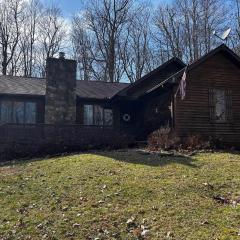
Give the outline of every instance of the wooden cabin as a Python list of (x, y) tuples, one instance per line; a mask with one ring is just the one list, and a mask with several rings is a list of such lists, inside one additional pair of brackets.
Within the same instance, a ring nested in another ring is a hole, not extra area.
[[(152, 90), (164, 95), (166, 91), (171, 93), (173, 112), (173, 128), (178, 137), (185, 138), (192, 135), (197, 135), (207, 138), (214, 138), (231, 145), (239, 145), (240, 140), (240, 58), (225, 45), (221, 45), (204, 56), (172, 76), (160, 85)], [(185, 70), (186, 76), (186, 97), (182, 100), (178, 90), (181, 79)]]
[[(170, 125), (179, 137), (184, 138), (193, 135), (198, 135), (206, 138), (210, 137), (220, 139), (229, 144), (240, 144), (240, 58), (225, 45), (221, 45), (187, 67), (180, 59), (174, 58), (170, 60), (132, 84), (89, 81), (82, 81), (76, 80), (76, 61), (52, 58), (47, 60), (47, 75), (45, 79), (4, 76), (0, 77), (0, 125), (13, 124), (23, 125), (32, 124), (71, 124), (82, 126), (105, 128), (110, 128), (122, 134), (128, 134), (140, 140), (146, 139), (150, 133), (162, 126)], [(181, 99), (179, 88), (184, 71), (186, 75), (185, 99)]]

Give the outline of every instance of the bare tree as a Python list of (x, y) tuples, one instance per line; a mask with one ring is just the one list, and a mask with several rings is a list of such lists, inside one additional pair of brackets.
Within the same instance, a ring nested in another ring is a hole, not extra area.
[(72, 25), (71, 40), (72, 40), (74, 56), (78, 63), (78, 68), (81, 80), (92, 80), (97, 78), (97, 73), (96, 73), (93, 65), (94, 65), (95, 60), (94, 47), (94, 43), (92, 40), (91, 36), (88, 32), (84, 25), (82, 20), (82, 16), (78, 15), (73, 18)]
[(25, 11), (25, 15), (24, 26), (22, 27), (20, 39), (20, 50), (22, 57), (22, 65), (23, 75), (26, 76), (31, 76), (33, 75), (34, 63), (36, 53), (36, 46), (38, 30), (41, 14), (42, 10), (42, 6), (39, 0), (31, 0), (27, 6)]
[(233, 5), (233, 12), (234, 20), (232, 24), (233, 31), (231, 39), (231, 44), (234, 49), (236, 52), (236, 53), (240, 55), (240, 0), (234, 0), (232, 1)]
[[(161, 4), (156, 10), (154, 15), (148, 4), (135, 0), (93, 0), (85, 1), (85, 8), (72, 19), (71, 36), (66, 27), (66, 21), (63, 17), (60, 8), (54, 5), (47, 7), (43, 6), (39, 0), (0, 0), (0, 43), (2, 74), (6, 74), (30, 76), (45, 76), (45, 58), (53, 57), (61, 50), (66, 47), (65, 39), (71, 40), (72, 46), (71, 53), (76, 58), (81, 79), (88, 80), (99, 80), (113, 82), (118, 82), (122, 80), (133, 82), (161, 63), (174, 56), (181, 58), (187, 62), (194, 61), (220, 43), (218, 39), (212, 35), (213, 29), (222, 32), (228, 25), (233, 27), (230, 44), (238, 52), (240, 48), (240, 0), (174, 0), (168, 5)], [(232, 1), (231, 17), (227, 14), (229, 1)]]
[[(173, 56), (176, 57), (182, 58), (183, 50), (182, 33), (181, 24), (182, 24), (177, 7), (168, 5), (166, 6), (160, 6), (155, 14), (156, 15), (155, 19), (155, 26), (157, 27), (158, 31), (155, 32), (155, 38), (158, 43), (161, 43), (157, 46), (160, 46), (164, 48), (167, 53), (167, 60), (168, 59)], [(161, 58), (165, 58), (166, 56), (165, 56)]]
[(159, 30), (159, 41), (163, 42), (170, 55), (179, 57), (191, 62), (197, 59), (202, 55), (210, 51), (210, 49), (216, 45), (218, 41), (212, 34), (213, 30), (223, 30), (227, 25), (226, 15), (227, 13), (227, 4), (224, 4), (222, 0), (175, 0), (172, 5), (164, 7), (160, 7), (156, 14), (158, 15), (156, 25)]
[(48, 57), (52, 57), (56, 55), (60, 50), (62, 46), (62, 44), (66, 35), (65, 36), (66, 28), (65, 30), (64, 20), (61, 14), (61, 9), (56, 6), (52, 5), (54, 6), (49, 7), (44, 10), (40, 19), (38, 33), (38, 40), (37, 59), (38, 69), (39, 73), (43, 76), (45, 75), (45, 62)]
[(86, 21), (88, 24), (89, 30), (94, 34), (96, 47), (96, 59), (101, 67), (102, 71), (101, 72), (102, 78), (110, 82), (119, 81), (123, 72), (120, 68), (122, 64), (115, 64), (120, 61), (118, 53), (118, 41), (123, 31), (124, 26), (129, 20), (129, 12), (132, 4), (132, 0), (104, 0), (100, 1), (96, 0), (90, 0), (86, 7)]
[(151, 62), (150, 33), (150, 9), (145, 4), (138, 6), (131, 11), (139, 13), (132, 18), (127, 27), (123, 38), (119, 39), (120, 43), (119, 51), (120, 53), (124, 71), (128, 79), (133, 82), (141, 78), (143, 74), (147, 71), (147, 62)]
[(11, 62), (13, 58), (19, 42), (21, 23), (23, 21), (22, 8), (23, 4), (21, 0), (4, 0), (0, 2), (0, 45), (2, 56), (1, 55), (2, 69), (2, 74), (5, 75), (7, 74), (8, 67)]

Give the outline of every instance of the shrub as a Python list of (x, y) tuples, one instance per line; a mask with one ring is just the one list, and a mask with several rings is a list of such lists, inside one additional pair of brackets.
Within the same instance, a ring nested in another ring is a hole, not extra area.
[(183, 146), (185, 148), (191, 150), (209, 149), (212, 147), (211, 141), (209, 140), (204, 139), (202, 136), (198, 135), (190, 135), (186, 140)]
[(164, 150), (168, 150), (172, 149), (181, 151), (185, 150), (189, 151), (198, 150), (219, 149), (222, 148), (221, 140), (220, 139), (216, 139), (203, 137), (199, 135), (191, 135), (186, 138), (181, 139), (177, 137), (176, 136), (173, 130), (168, 126), (165, 126), (155, 131), (149, 136), (148, 141), (148, 148), (152, 151)]
[(167, 150), (173, 148), (177, 148), (180, 141), (179, 142), (179, 138), (176, 137), (174, 133), (168, 125), (166, 126), (164, 126), (159, 129), (155, 131), (149, 136), (148, 141), (148, 146), (150, 149), (151, 150), (158, 150), (162, 149), (163, 150)]

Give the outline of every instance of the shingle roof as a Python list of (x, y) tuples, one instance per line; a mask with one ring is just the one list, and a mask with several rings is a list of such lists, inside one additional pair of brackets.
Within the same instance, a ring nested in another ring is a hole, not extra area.
[(88, 98), (101, 99), (110, 98), (115, 95), (115, 94), (129, 85), (130, 84), (124, 83), (112, 83), (100, 81), (77, 81), (77, 86), (76, 91), (78, 96), (84, 98)]
[(45, 95), (46, 89), (45, 79), (36, 78), (16, 77), (10, 76), (0, 76), (0, 94), (27, 95), (34, 95), (41, 96)]
[(236, 54), (228, 47), (224, 44), (222, 44), (209, 52), (192, 63), (188, 65), (187, 66), (176, 73), (175, 73), (148, 91), (146, 92), (149, 93), (159, 88), (164, 84), (167, 83), (174, 78), (177, 79), (181, 78), (182, 74), (183, 76), (184, 71), (188, 72), (207, 60), (212, 56), (220, 52), (224, 53), (225, 55), (226, 56), (239, 66), (240, 66), (240, 57)]
[[(184, 68), (186, 66), (184, 62), (179, 59), (180, 58), (173, 57), (173, 58), (166, 62), (142, 77), (121, 91), (116, 93), (115, 97), (120, 96), (133, 95), (135, 94), (131, 94), (140, 87), (144, 93), (149, 89), (153, 87), (158, 83), (163, 81), (174, 73), (179, 71), (179, 70)], [(147, 86), (143, 86), (143, 84), (147, 83)], [(140, 95), (138, 93), (138, 97), (142, 94), (140, 92)]]
[[(46, 92), (46, 80), (41, 78), (30, 78), (22, 77), (4, 76), (0, 76), (0, 94), (21, 95), (25, 95), (44, 96)], [(78, 80), (77, 83), (76, 92), (78, 97), (82, 98), (97, 99), (102, 99), (109, 98), (116, 94), (116, 93), (129, 85), (125, 83), (112, 83), (97, 81), (82, 81)]]

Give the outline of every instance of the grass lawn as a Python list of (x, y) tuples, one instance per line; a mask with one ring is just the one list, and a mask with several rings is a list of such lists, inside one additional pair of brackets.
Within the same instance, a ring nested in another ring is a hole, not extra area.
[(20, 163), (0, 165), (0, 239), (113, 239), (203, 239), (240, 239), (240, 205), (236, 204), (240, 201), (240, 155), (236, 154), (222, 153), (209, 154), (205, 153), (198, 154), (190, 158), (170, 157), (163, 157), (156, 155), (143, 155), (132, 150), (126, 151), (97, 152), (46, 159), (39, 159)]

